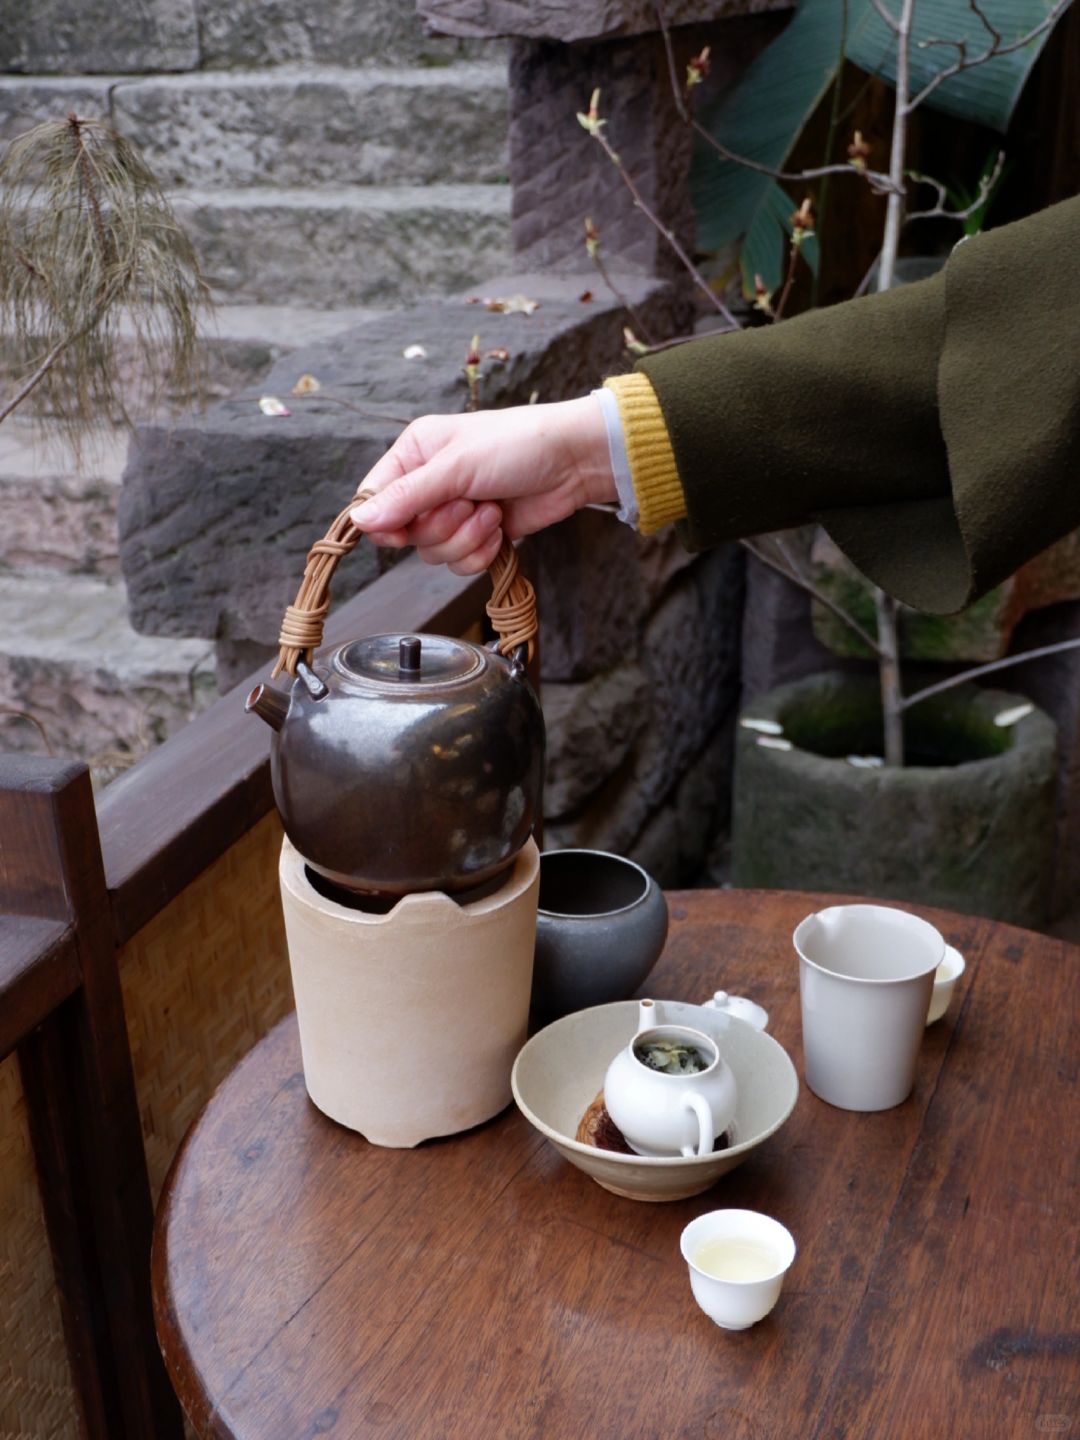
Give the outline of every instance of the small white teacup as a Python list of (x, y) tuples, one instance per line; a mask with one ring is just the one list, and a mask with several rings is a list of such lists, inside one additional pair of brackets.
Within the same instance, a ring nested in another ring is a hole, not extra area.
[(935, 971), (932, 996), (926, 1020), (927, 1027), (943, 1017), (949, 1006), (957, 983), (966, 968), (964, 957), (953, 946), (946, 946), (944, 958)]
[(680, 1244), (681, 1252), (688, 1265), (692, 1291), (699, 1306), (720, 1328), (743, 1330), (768, 1315), (777, 1303), (785, 1274), (795, 1258), (796, 1245), (789, 1231), (777, 1221), (761, 1213), (740, 1209), (723, 1209), (702, 1214), (683, 1229)]

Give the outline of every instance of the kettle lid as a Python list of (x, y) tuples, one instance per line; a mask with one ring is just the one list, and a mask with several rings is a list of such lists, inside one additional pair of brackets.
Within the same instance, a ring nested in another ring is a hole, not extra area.
[(383, 634), (366, 637), (346, 645), (334, 657), (334, 666), (348, 678), (383, 685), (445, 685), (462, 681), (477, 673), (484, 665), (483, 651), (470, 643), (446, 636)]

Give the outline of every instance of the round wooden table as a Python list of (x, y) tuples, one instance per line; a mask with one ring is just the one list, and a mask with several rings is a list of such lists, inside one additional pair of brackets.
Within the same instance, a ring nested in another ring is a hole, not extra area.
[[(564, 1161), (512, 1108), (479, 1130), (405, 1151), (379, 1149), (327, 1119), (306, 1099), (294, 1018), (284, 1021), (251, 1052), (214, 1095), (176, 1158), (158, 1211), (153, 1288), (160, 1342), (176, 1389), (199, 1436), (289, 1440), (326, 1434), (387, 1440), (576, 1440), (580, 1437), (869, 1438), (1020, 1436), (1080, 1429), (1080, 1333), (1077, 1328), (1077, 1022), (1080, 952), (1056, 941), (992, 923), (922, 909), (969, 960), (947, 1019), (927, 1031), (913, 1097), (892, 1111), (864, 1115), (831, 1108), (803, 1087), (793, 1115), (776, 1136), (704, 1196), (663, 1205), (616, 1198)], [(826, 897), (737, 891), (672, 893), (670, 943), (647, 985), (650, 995), (702, 1001), (717, 987), (752, 996), (770, 1011), (770, 1029), (801, 1068), (797, 969), (789, 937), (796, 922)], [(745, 1333), (721, 1332), (693, 1304), (677, 1240), (691, 1217), (724, 1205), (762, 1209), (790, 1227), (800, 1249), (775, 1312)]]

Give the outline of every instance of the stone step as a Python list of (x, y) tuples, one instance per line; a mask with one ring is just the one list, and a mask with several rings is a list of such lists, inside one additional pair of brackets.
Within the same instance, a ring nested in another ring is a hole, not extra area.
[(305, 62), (348, 64), (444, 64), (460, 56), (491, 53), (492, 45), (427, 35), (410, 0), (322, 0), (316, 5), (307, 0), (232, 0), (227, 4), (206, 4), (199, 0), (80, 0), (57, 5), (54, 0), (14, 1), (3, 6), (0, 30), (0, 70), (68, 74), (213, 68)]
[[(205, 405), (257, 384), (277, 360), (299, 346), (319, 341), (382, 315), (382, 308), (343, 306), (330, 310), (291, 305), (223, 305), (201, 316), (198, 346), (202, 401)], [(155, 355), (151, 375), (135, 343), (131, 323), (121, 315), (119, 325), (117, 382), (130, 415), (139, 420), (189, 411), (195, 403), (191, 394), (181, 390)], [(4, 451), (2, 442), (10, 427), (31, 416), (50, 421), (53, 417), (46, 388), (40, 388), (0, 430), (0, 455)], [(14, 346), (0, 334), (0, 388), (12, 388), (25, 371), (19, 368)], [(35, 445), (45, 440), (51, 466), (57, 449), (70, 455), (70, 445), (56, 446), (48, 435), (32, 437)]]
[(337, 66), (285, 66), (273, 69), (123, 77), (0, 77), (0, 139), (11, 138), (39, 120), (76, 113), (107, 118), (140, 147), (162, 185), (179, 187), (365, 185), (495, 182), (507, 172), (507, 74), (504, 62), (464, 62), (437, 68), (347, 69)]
[(286, 67), (270, 71), (218, 72), (122, 80), (112, 88), (112, 113), (117, 129), (137, 143), (163, 185), (205, 187), (229, 186), (294, 187), (496, 182), (507, 174), (507, 76), (505, 64), (475, 62), (434, 69), (358, 70), (324, 67)]
[[(112, 575), (118, 572), (116, 518), (117, 501), (128, 448), (126, 428), (107, 429), (75, 449), (64, 426), (50, 418), (28, 418), (28, 407), (13, 414), (0, 428), (0, 571), (39, 567), (65, 572)], [(222, 306), (207, 319), (201, 342), (206, 393), (210, 400), (257, 384), (276, 361), (296, 348), (324, 340), (339, 332), (377, 318), (382, 313), (368, 308), (345, 307), (332, 311), (283, 306)], [(154, 414), (137, 383), (124, 389), (131, 415), (147, 421)], [(0, 376), (8, 374), (0, 337)], [(135, 361), (122, 350), (122, 365), (135, 367)], [(186, 408), (186, 397), (172, 396), (179, 408)]]
[(467, 287), (479, 276), (509, 265), (510, 186), (474, 185), (308, 188), (275, 190), (266, 188), (174, 192), (175, 211), (192, 235), (211, 285), (224, 299), (247, 303), (291, 303), (327, 309), (341, 305), (369, 305), (387, 309)]
[(151, 638), (135, 633), (129, 624), (123, 583), (95, 577), (41, 573), (0, 577), (0, 707), (4, 708), (0, 745), (5, 751), (45, 749), (35, 723), (42, 728), (54, 753), (87, 760), (100, 780), (111, 777), (183, 725), (216, 697), (212, 645), (205, 640)]
[(85, 443), (78, 454), (73, 453), (59, 425), (21, 424), (13, 418), (0, 427), (0, 567), (11, 571), (35, 566), (59, 572), (118, 573), (116, 506), (129, 441), (126, 431), (109, 431)]

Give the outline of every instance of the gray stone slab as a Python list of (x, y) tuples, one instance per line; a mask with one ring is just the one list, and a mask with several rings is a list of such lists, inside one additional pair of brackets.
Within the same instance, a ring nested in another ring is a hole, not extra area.
[[(392, 314), (282, 358), (258, 389), (249, 390), (195, 420), (140, 429), (124, 479), (119, 516), (122, 558), (136, 627), (151, 633), (198, 635), (273, 644), (284, 606), (293, 598), (307, 550), (409, 419), (430, 411), (460, 411), (467, 397), (461, 368), (472, 334), (479, 333), (483, 350), (506, 347), (509, 361), (485, 360), (481, 383), (481, 403), (491, 407), (527, 402), (534, 390), (545, 400), (581, 394), (620, 363), (622, 314), (613, 303), (579, 301), (584, 276), (505, 275), (477, 286), (475, 294), (496, 297), (523, 293), (541, 301), (533, 315), (493, 313), (462, 299)], [(686, 322), (669, 286), (627, 276), (626, 284), (660, 329)], [(334, 592), (344, 599), (375, 573), (376, 557), (366, 545), (341, 565)], [(294, 413), (270, 419), (258, 410), (259, 394), (278, 394)], [(304, 373), (315, 375), (324, 388), (306, 399), (294, 399), (289, 392)], [(427, 347), (427, 361), (406, 361), (401, 352), (413, 342)]]
[(72, 111), (84, 118), (108, 119), (110, 112), (109, 95), (111, 80), (83, 76), (71, 77), (13, 76), (0, 76), (0, 141), (7, 141), (26, 132), (35, 125), (50, 120), (62, 120)]
[[(418, 0), (418, 9), (434, 29), (449, 35), (468, 37), (522, 37), (569, 42), (650, 34), (658, 29), (654, 0)], [(666, 21), (672, 28), (771, 9), (792, 8), (793, 0), (691, 0), (669, 0), (664, 9)]]
[(126, 71), (163, 71), (193, 69), (200, 63), (198, 16), (194, 0), (48, 0), (0, 0), (0, 70), (28, 73), (114, 74)]
[(214, 72), (121, 81), (112, 94), (116, 125), (139, 146), (163, 184), (193, 186), (318, 186), (494, 182), (506, 176), (507, 78), (505, 62), (465, 62), (440, 68), (346, 70), (338, 67), (292, 66), (266, 71)]
[(684, 248), (691, 245), (693, 225), (687, 178), (691, 155), (691, 136), (674, 111), (663, 46), (657, 38), (573, 47), (520, 40), (512, 45), (510, 138), (514, 251), (522, 265), (559, 265), (584, 252), (584, 219), (590, 217), (599, 231), (605, 260), (647, 273), (677, 274), (680, 265), (662, 237), (638, 207), (618, 170), (576, 120), (576, 113), (587, 108), (592, 87), (601, 88), (601, 112), (607, 119), (607, 135), (649, 208), (679, 239)]
[(317, 5), (305, 0), (230, 0), (226, 3), (200, 4), (200, 34), (202, 62), (207, 67), (230, 68), (312, 62), (357, 65), (384, 63), (443, 65), (463, 56), (491, 53), (491, 46), (429, 34), (409, 0), (323, 0)]
[(112, 574), (118, 570), (116, 509), (128, 438), (124, 431), (106, 435), (84, 445), (81, 455), (73, 454), (60, 435), (45, 428), (9, 424), (0, 433), (0, 567), (16, 570), (32, 567), (57, 571)]
[[(180, 727), (215, 696), (211, 648), (205, 640), (159, 640), (135, 634), (128, 623), (123, 585), (89, 577), (71, 576), (0, 576), (0, 631), (5, 636), (0, 661), (0, 705), (34, 718), (44, 729), (55, 753), (81, 758), (106, 775), (133, 760)], [(41, 751), (42, 741), (32, 724), (13, 716), (4, 716), (3, 748)]]
[(637, 664), (627, 663), (582, 684), (552, 682), (545, 676), (541, 695), (548, 734), (544, 799), (545, 820), (555, 820), (576, 810), (619, 769), (648, 719), (648, 683), (644, 673)]
[(650, 616), (641, 639), (638, 660), (649, 681), (647, 710), (641, 740), (623, 765), (577, 815), (559, 820), (547, 828), (548, 843), (558, 847), (584, 845), (630, 853), (653, 815), (675, 799), (676, 787), (737, 705), (739, 637), (742, 616), (744, 563), (737, 547), (725, 546), (698, 558)]
[(496, 268), (508, 262), (510, 189), (495, 185), (435, 185), (431, 186), (314, 188), (298, 190), (261, 188), (175, 192), (175, 213), (192, 235), (210, 283), (220, 296), (241, 303), (390, 306), (456, 290), (483, 267)]

